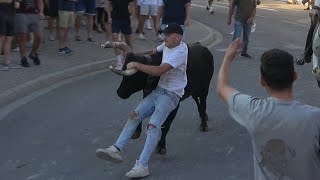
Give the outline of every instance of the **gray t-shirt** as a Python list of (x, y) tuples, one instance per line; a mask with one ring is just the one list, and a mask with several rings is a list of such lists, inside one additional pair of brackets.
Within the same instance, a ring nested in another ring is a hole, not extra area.
[(238, 21), (243, 22), (241, 23), (246, 23), (247, 21), (250, 17), (251, 16), (254, 9), (255, 7), (256, 9), (256, 0), (233, 0), (233, 7), (237, 6), (236, 7), (236, 10), (234, 16), (235, 16), (235, 20)]
[(271, 97), (264, 99), (260, 99), (236, 92), (228, 98), (228, 102), (229, 110), (232, 117), (239, 123), (247, 129), (251, 138), (253, 147), (254, 171), (255, 180), (320, 180), (320, 175), (319, 137), (320, 129), (320, 109), (318, 108), (303, 104), (297, 101), (282, 100)]

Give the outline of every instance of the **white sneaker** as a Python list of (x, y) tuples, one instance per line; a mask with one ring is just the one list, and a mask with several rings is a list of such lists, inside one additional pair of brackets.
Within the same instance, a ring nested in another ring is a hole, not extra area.
[(26, 43), (26, 47), (31, 48), (33, 47), (33, 41), (30, 41)]
[(254, 22), (253, 25), (251, 27), (251, 32), (255, 32), (256, 28), (256, 24)]
[(148, 30), (152, 30), (151, 24), (151, 20), (149, 18), (146, 22), (146, 27)]
[(210, 14), (214, 14), (214, 8), (212, 7), (209, 8)]
[(234, 33), (234, 31), (230, 32), (229, 34), (233, 35)]
[(49, 40), (52, 41), (56, 40), (55, 39), (55, 36), (52, 34), (49, 35)]
[(10, 68), (8, 64), (4, 64), (0, 67), (0, 71), (8, 71)]
[(17, 47), (11, 50), (14, 52), (19, 52), (21, 50), (19, 49), (21, 48)]
[(96, 150), (96, 156), (101, 159), (108, 161), (110, 161), (114, 163), (118, 163), (122, 162), (121, 152), (114, 146), (110, 146), (109, 148), (104, 149), (100, 148)]
[(146, 40), (145, 35), (144, 37), (143, 33), (140, 33), (138, 36), (138, 38), (142, 40)]
[(145, 166), (141, 165), (137, 160), (136, 163), (134, 167), (128, 172), (126, 173), (126, 177), (133, 178), (140, 178), (148, 176), (149, 174), (148, 166)]
[(157, 36), (157, 40), (160, 41), (164, 41), (164, 38), (162, 34), (160, 34)]

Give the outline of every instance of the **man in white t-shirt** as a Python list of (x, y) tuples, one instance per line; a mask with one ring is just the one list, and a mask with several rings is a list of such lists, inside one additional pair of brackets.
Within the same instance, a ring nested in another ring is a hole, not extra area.
[(153, 50), (147, 52), (150, 53), (163, 52), (162, 63), (158, 66), (146, 65), (135, 62), (127, 63), (127, 69), (136, 69), (152, 76), (160, 76), (158, 87), (149, 95), (141, 101), (137, 108), (133, 111), (115, 144), (105, 149), (97, 149), (96, 154), (99, 158), (113, 162), (118, 163), (122, 161), (121, 152), (134, 133), (137, 126), (146, 118), (150, 116), (150, 120), (147, 126), (147, 138), (142, 152), (134, 167), (126, 175), (127, 177), (134, 178), (141, 178), (149, 175), (148, 162), (158, 142), (162, 125), (171, 111), (175, 109), (184, 93), (184, 89), (187, 84), (187, 77), (186, 73), (188, 50), (187, 45), (182, 40), (183, 31), (180, 25), (174, 23), (168, 25), (164, 31), (165, 37), (165, 42)]
[(273, 49), (265, 52), (261, 57), (261, 63), (260, 68), (261, 76), (260, 83), (267, 91), (270, 97), (261, 99), (241, 93), (229, 85), (229, 73), (231, 64), (236, 55), (240, 51), (242, 44), (238, 38), (228, 48), (219, 72), (217, 86), (217, 90), (218, 94), (228, 105), (231, 116), (240, 124), (246, 128), (251, 138), (253, 147), (254, 173), (255, 180), (316, 180), (320, 179), (320, 160), (319, 156), (320, 124), (320, 108), (305, 105), (293, 99), (292, 86), (297, 77), (294, 67), (293, 56), (285, 51), (278, 49)]

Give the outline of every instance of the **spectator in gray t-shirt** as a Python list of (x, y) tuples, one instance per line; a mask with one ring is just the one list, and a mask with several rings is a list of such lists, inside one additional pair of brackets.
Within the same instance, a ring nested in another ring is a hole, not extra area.
[(241, 93), (229, 85), (229, 73), (231, 64), (242, 44), (238, 38), (230, 45), (220, 69), (217, 86), (217, 91), (219, 95), (228, 105), (231, 116), (240, 124), (246, 128), (251, 138), (253, 146), (254, 172), (255, 180), (320, 180), (319, 140), (320, 128), (320, 108), (305, 105), (293, 99), (292, 85), (297, 76), (294, 70), (294, 64), (292, 55), (282, 50), (277, 49), (273, 49), (266, 52), (261, 56), (261, 66), (260, 64), (261, 78), (260, 83), (267, 91), (270, 97), (262, 99)]
[(255, 14), (256, 16), (256, 7), (257, 3), (256, 0), (230, 0), (229, 11), (227, 23), (227, 25), (231, 25), (232, 17), (233, 14), (235, 20), (234, 24), (234, 28), (233, 41), (237, 38), (239, 38), (243, 32), (243, 35), (244, 47), (242, 51), (241, 56), (248, 58), (252, 58), (247, 52), (249, 41), (250, 34), (251, 30), (251, 26), (253, 25)]

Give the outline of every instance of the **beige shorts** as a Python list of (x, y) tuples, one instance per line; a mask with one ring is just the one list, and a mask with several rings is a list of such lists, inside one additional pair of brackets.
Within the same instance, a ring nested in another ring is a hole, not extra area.
[(144, 15), (157, 16), (157, 12), (158, 6), (154, 5), (140, 5), (140, 15)]
[(71, 11), (60, 11), (58, 12), (59, 16), (59, 26), (62, 28), (69, 28), (74, 27), (75, 23), (75, 13)]

